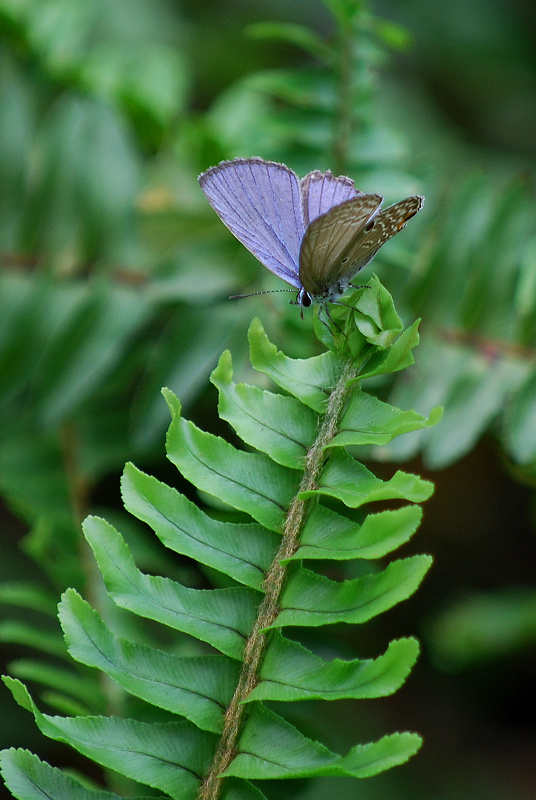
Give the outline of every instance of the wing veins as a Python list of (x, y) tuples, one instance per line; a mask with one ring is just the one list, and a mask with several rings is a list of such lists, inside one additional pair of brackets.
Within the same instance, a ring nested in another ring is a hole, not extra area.
[[(282, 205), (277, 202), (278, 193), (273, 183), (268, 163), (245, 160), (238, 165), (249, 169), (250, 180), (238, 169), (230, 170), (231, 161), (225, 169), (214, 168), (213, 176), (209, 172), (202, 177), (201, 184), (208, 183), (208, 198), (213, 197), (216, 212), (231, 231), (269, 271), (280, 276), (295, 288), (300, 288), (298, 273), (297, 255), (293, 257), (283, 235)], [(272, 199), (273, 213), (267, 213), (267, 206), (253, 167), (254, 162), (264, 167)], [(299, 188), (298, 179), (290, 169), (273, 162), (276, 167), (284, 172), (290, 191), (290, 197), (299, 199)], [(297, 217), (296, 203), (292, 202), (294, 217), (296, 244), (299, 252), (300, 239), (303, 235), (303, 221)], [(294, 187), (292, 180), (293, 175), (297, 183)], [(263, 217), (259, 205), (268, 218)], [(255, 192), (251, 192), (251, 183), (255, 188)], [(241, 200), (240, 192), (244, 193)]]
[[(277, 208), (277, 215), (279, 223), (279, 234), (274, 228), (261, 214), (257, 214), (259, 223), (264, 227), (265, 231), (271, 232), (274, 236), (281, 248), (287, 255), (290, 262), (294, 264), (294, 260), (288, 248), (280, 234), (281, 226), (281, 217)], [(262, 244), (267, 253), (278, 262), (286, 274), (293, 275), (294, 273), (289, 270), (289, 266), (281, 262), (279, 256), (270, 251), (269, 248), (264, 241)], [(250, 195), (241, 175), (237, 173), (234, 177), (239, 181), (242, 190), (247, 197), (252, 207), (255, 208), (254, 198)], [(238, 215), (242, 222), (244, 233), (251, 235), (251, 231), (244, 218), (226, 198), (228, 206), (234, 210)], [(257, 182), (253, 179), (253, 183), (255, 184), (259, 197), (263, 203), (264, 210), (266, 208), (262, 193), (259, 191)], [(230, 193), (234, 194), (226, 175), (222, 174), (224, 180)], [(242, 209), (246, 209), (245, 204), (236, 197)], [(273, 196), (273, 187), (270, 179), (270, 187)], [(220, 192), (221, 196), (225, 196)]]
[[(325, 286), (328, 276), (336, 282), (345, 271), (340, 268), (335, 275), (329, 275), (336, 262), (335, 257), (348, 229), (342, 223), (343, 211), (350, 212), (354, 205), (358, 217), (359, 205), (365, 205), (362, 209), (362, 218), (355, 223), (357, 227), (346, 244), (338, 255), (339, 262), (354, 247), (356, 242), (363, 233), (363, 229), (377, 212), (382, 202), (381, 195), (366, 195), (362, 194), (341, 204), (315, 220), (306, 232), (300, 254), (300, 278), (305, 289), (314, 293)], [(302, 274), (303, 264), (308, 259), (315, 269), (310, 270), (313, 274), (307, 276), (305, 282)], [(318, 238), (327, 231), (329, 233), (321, 255), (318, 246)], [(341, 208), (340, 212), (334, 211)]]

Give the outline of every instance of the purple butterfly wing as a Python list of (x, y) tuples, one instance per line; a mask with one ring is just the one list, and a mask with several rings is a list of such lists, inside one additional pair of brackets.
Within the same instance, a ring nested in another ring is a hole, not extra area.
[(317, 217), (328, 212), (333, 207), (356, 197), (363, 193), (356, 189), (353, 181), (345, 176), (336, 177), (329, 170), (324, 173), (316, 170), (307, 174), (300, 182), (300, 188), (304, 223), (306, 228)]
[(303, 220), (298, 179), (294, 172), (284, 165), (257, 158), (249, 158), (223, 162), (200, 175), (198, 181), (207, 199), (222, 221), (241, 243), (269, 270), (297, 289), (302, 288), (298, 276), (299, 252), (305, 229)]

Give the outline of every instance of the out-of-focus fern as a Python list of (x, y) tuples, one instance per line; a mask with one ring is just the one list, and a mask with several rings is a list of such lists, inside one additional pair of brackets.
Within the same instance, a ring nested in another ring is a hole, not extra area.
[[(383, 450), (371, 450), (371, 456), (384, 460), (406, 460), (421, 452), (427, 466), (439, 470), (467, 454), (488, 430), (497, 437), (516, 478), (532, 484), (536, 467), (536, 385), (533, 342), (536, 329), (536, 201), (534, 188), (527, 173), (499, 179), (496, 166), (487, 174), (466, 171), (466, 163), (475, 161), (470, 152), (454, 181), (447, 147), (445, 162), (426, 183), (427, 208), (401, 241), (393, 242), (379, 254), (375, 265), (409, 318), (419, 315), (431, 334), (419, 351), (415, 368), (397, 380), (391, 395), (384, 380), (381, 395), (402, 408), (415, 408), (425, 414), (438, 403), (446, 409), (442, 426), (397, 440)], [(400, 131), (393, 129), (377, 110), (377, 71), (387, 63), (389, 49), (405, 47), (410, 36), (373, 15), (364, 3), (326, 2), (335, 19), (333, 35), (326, 39), (304, 26), (262, 22), (248, 29), (249, 36), (285, 40), (307, 52), (312, 61), (303, 67), (253, 72), (221, 96), (208, 112), (206, 122), (217, 148), (208, 160), (261, 152), (264, 157), (288, 163), (301, 173), (320, 167), (351, 175), (361, 190), (379, 191), (392, 199), (421, 190), (416, 176), (431, 165), (419, 164)], [(214, 220), (215, 236), (226, 236)]]
[[(30, 584), (31, 563), (9, 548), (9, 535), (4, 543), (0, 587), (0, 642), (36, 648), (46, 656), (59, 657), (63, 645), (55, 614), (56, 596), (69, 585), (91, 595), (94, 575), (87, 567), (80, 523), (94, 505), (96, 490), (129, 459), (142, 460), (159, 449), (168, 418), (160, 396), (161, 385), (171, 386), (188, 406), (206, 388), (209, 374), (238, 320), (229, 305), (225, 285), (235, 282), (211, 264), (213, 278), (201, 293), (198, 280), (201, 257), (195, 258), (195, 280), (186, 256), (179, 267), (171, 256), (153, 205), (139, 194), (155, 150), (170, 137), (185, 102), (189, 77), (188, 60), (179, 46), (181, 16), (158, 0), (81, 5), (73, 0), (41, 0), (18, 3), (0, 0), (0, 139), (0, 503), (19, 518), (26, 534), (19, 547), (38, 565)], [(26, 660), (15, 665), (20, 676), (35, 672), (36, 665)], [(212, 302), (214, 327), (205, 325), (207, 301)], [(195, 227), (195, 213), (186, 212), (189, 227)], [(5, 606), (10, 606), (11, 618), (4, 621)]]
[[(63, 673), (63, 682), (53, 680), (64, 649), (54, 612), (56, 594), (71, 585), (90, 597), (96, 590), (80, 533), (80, 522), (94, 505), (95, 488), (128, 459), (152, 459), (168, 418), (158, 393), (163, 384), (172, 387), (186, 407), (199, 397), (222, 347), (233, 341), (237, 364), (243, 361), (247, 307), (229, 305), (226, 297), (238, 285), (245, 285), (249, 255), (206, 231), (206, 206), (194, 180), (211, 149), (229, 156), (238, 143), (225, 152), (226, 124), (215, 134), (215, 121), (224, 101), (207, 114), (187, 111), (190, 71), (181, 16), (159, 1), (81, 6), (72, 0), (31, 0), (22, 4), (0, 0), (0, 103), (5, 111), (0, 122), (0, 424), (0, 491), (3, 500), (30, 530), (20, 545), (39, 567), (41, 590), (26, 580), (15, 584), (16, 570), (6, 570), (9, 580), (0, 585), (0, 603), (13, 609), (10, 619), (0, 621), (0, 642), (35, 648), (52, 663), (17, 659), (12, 670), (24, 680), (40, 672), (46, 700), (62, 711), (77, 704), (52, 687), (92, 680), (82, 668)], [(345, 63), (362, 30), (357, 6), (347, 3), (355, 19), (337, 16), (340, 37), (321, 48), (317, 86), (312, 85), (314, 107), (325, 80), (330, 84), (330, 106), (323, 118), (332, 133), (304, 151), (311, 167), (330, 166), (338, 122), (338, 98), (350, 75), (342, 82), (338, 52), (344, 41)], [(290, 102), (281, 116), (280, 161), (295, 128), (294, 156), (307, 129), (307, 108), (294, 121)], [(291, 313), (275, 318), (287, 326), (289, 352), (310, 354), (313, 339)], [(368, 93), (358, 90), (347, 113), (360, 116), (364, 134)], [(125, 533), (147, 553), (142, 534), (134, 528)], [(153, 569), (167, 570), (152, 550)], [(102, 700), (98, 685), (93, 683), (89, 693)], [(254, 95), (268, 102), (268, 92), (259, 88)], [(262, 128), (272, 116), (268, 112), (257, 120)], [(359, 87), (366, 73), (362, 52)], [(256, 119), (254, 105), (248, 111), (250, 123)], [(282, 104), (275, 91), (269, 102)], [(207, 303), (213, 325), (206, 325)]]
[[(251, 364), (281, 387), (282, 395), (232, 381), (232, 357), (226, 350), (211, 378), (219, 393), (219, 412), (251, 449), (241, 450), (183, 418), (178, 397), (165, 390), (172, 419), (167, 438), (167, 457), (197, 489), (225, 504), (226, 520), (210, 516), (176, 490), (128, 464), (121, 483), (125, 506), (135, 517), (149, 524), (165, 546), (227, 576), (231, 586), (209, 590), (191, 589), (169, 578), (144, 574), (137, 567), (122, 535), (102, 518), (88, 517), (83, 528), (115, 605), (198, 640), (198, 655), (182, 657), (118, 636), (100, 613), (71, 588), (61, 599), (59, 615), (70, 655), (81, 664), (101, 670), (129, 695), (166, 712), (161, 721), (94, 714), (103, 700), (84, 694), (82, 685), (63, 686), (61, 672), (55, 676), (58, 690), (69, 691), (85, 713), (64, 717), (42, 714), (21, 681), (4, 678), (19, 703), (32, 712), (43, 734), (67, 743), (108, 769), (181, 800), (200, 798), (263, 798), (251, 781), (291, 777), (340, 776), (368, 777), (405, 761), (420, 747), (419, 736), (409, 733), (393, 733), (339, 755), (301, 733), (275, 710), (274, 702), (371, 698), (392, 694), (407, 677), (419, 650), (414, 638), (395, 639), (376, 659), (327, 662), (283, 631), (341, 623), (363, 623), (413, 594), (430, 566), (430, 557), (417, 555), (384, 563), (378, 562), (411, 537), (420, 522), (419, 502), (429, 498), (432, 485), (400, 470), (387, 480), (380, 480), (347, 451), (371, 442), (386, 442), (400, 434), (435, 423), (437, 411), (428, 419), (412, 412), (402, 412), (366, 394), (360, 386), (365, 378), (398, 370), (411, 363), (418, 336), (414, 325), (404, 331), (388, 295), (376, 279), (350, 299), (356, 309), (334, 308), (333, 317), (345, 333), (329, 334), (321, 321), (316, 326), (332, 349), (307, 360), (290, 359), (269, 341), (259, 321), (252, 322), (249, 335)], [(17, 799), (86, 797), (86, 790), (25, 752), (10, 750), (1, 754), (5, 781)], [(338, 583), (315, 570), (314, 563), (351, 558), (371, 563), (360, 577)], [(394, 506), (374, 511), (376, 501), (395, 501)], [(208, 643), (218, 654), (206, 653)]]
[(403, 29), (372, 14), (366, 3), (342, 0), (324, 3), (333, 15), (334, 29), (331, 36), (323, 37), (306, 26), (275, 22), (254, 24), (246, 30), (246, 35), (259, 39), (273, 39), (291, 42), (307, 54), (308, 62), (299, 67), (258, 71), (247, 76), (218, 99), (207, 115), (206, 123), (223, 157), (262, 153), (263, 157), (290, 163), (299, 174), (315, 168), (330, 169), (335, 173), (352, 175), (361, 190), (379, 192), (394, 200), (417, 189), (416, 178), (406, 171), (407, 145), (400, 133), (379, 119), (375, 109), (377, 71), (388, 62), (390, 51), (406, 48), (411, 36)]
[(435, 468), (446, 466), (467, 453), (489, 428), (496, 435), (517, 477), (533, 483), (536, 466), (536, 380), (534, 338), (536, 330), (536, 255), (535, 190), (526, 176), (517, 176), (499, 185), (492, 179), (476, 172), (460, 181), (451, 189), (421, 246), (421, 251), (401, 293), (412, 313), (421, 315), (428, 334), (412, 369), (396, 382), (390, 398), (393, 403), (418, 409), (422, 413), (440, 403), (445, 409), (442, 425), (433, 432), (423, 432), (391, 444), (380, 454), (384, 459), (405, 459), (422, 450), (427, 464)]

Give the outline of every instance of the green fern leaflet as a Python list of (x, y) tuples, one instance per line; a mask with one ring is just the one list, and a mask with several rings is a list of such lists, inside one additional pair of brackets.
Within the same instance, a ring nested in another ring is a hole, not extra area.
[[(374, 279), (351, 299), (355, 309), (333, 307), (334, 335), (317, 319), (317, 334), (331, 349), (306, 360), (291, 359), (272, 345), (257, 319), (249, 331), (251, 364), (281, 388), (279, 393), (233, 382), (232, 356), (225, 351), (211, 377), (219, 393), (219, 413), (247, 446), (241, 450), (183, 418), (179, 401), (168, 389), (164, 392), (172, 417), (167, 439), (167, 457), (194, 487), (224, 504), (224, 510), (211, 516), (178, 492), (128, 463), (122, 479), (123, 502), (130, 514), (149, 525), (165, 547), (226, 576), (223, 588), (191, 589), (170, 578), (145, 574), (138, 569), (122, 535), (103, 518), (88, 517), (83, 527), (112, 600), (120, 608), (197, 640), (198, 655), (181, 656), (121, 637), (108, 626), (100, 613), (72, 589), (64, 594), (58, 611), (70, 655), (79, 663), (99, 670), (129, 695), (163, 711), (162, 722), (89, 713), (66, 717), (43, 714), (21, 681), (4, 678), (17, 701), (31, 712), (44, 735), (68, 744), (103, 767), (176, 800), (263, 800), (256, 780), (326, 776), (368, 777), (407, 761), (421, 746), (418, 734), (393, 732), (374, 742), (358, 743), (342, 756), (304, 734), (277, 712), (277, 702), (377, 698), (397, 691), (418, 657), (418, 644), (412, 637), (395, 640), (373, 660), (325, 660), (284, 631), (345, 623), (363, 623), (412, 595), (430, 567), (431, 558), (423, 555), (378, 562), (412, 537), (421, 519), (419, 503), (431, 496), (431, 483), (401, 471), (382, 481), (354, 458), (355, 447), (387, 444), (392, 438), (436, 423), (438, 410), (427, 419), (411, 411), (401, 411), (364, 392), (362, 379), (401, 369), (412, 361), (411, 352), (418, 340), (416, 325), (404, 331), (385, 289)], [(22, 800), (44, 797), (103, 800), (117, 795), (91, 790), (23, 750), (9, 750), (2, 753), (3, 776), (14, 795)], [(315, 564), (355, 559), (372, 562), (357, 578), (336, 582), (315, 569)]]

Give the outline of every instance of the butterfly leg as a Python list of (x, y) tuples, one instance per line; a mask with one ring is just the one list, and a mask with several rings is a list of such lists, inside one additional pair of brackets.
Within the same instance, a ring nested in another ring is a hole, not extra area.
[(328, 324), (323, 321), (320, 316), (320, 312), (324, 309), (329, 320), (340, 333), (344, 336), (346, 336), (342, 330), (332, 317), (330, 313), (327, 305), (322, 305), (319, 311), (319, 318), (322, 323), (326, 326), (331, 334), (332, 332)]

